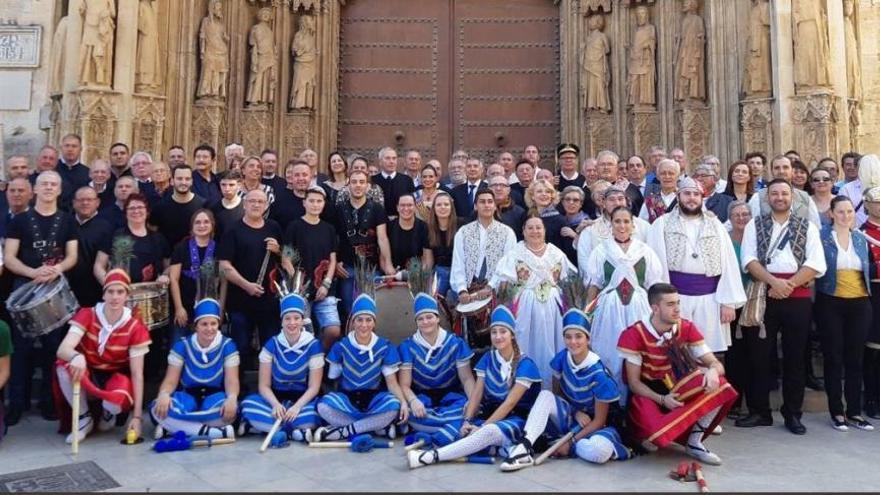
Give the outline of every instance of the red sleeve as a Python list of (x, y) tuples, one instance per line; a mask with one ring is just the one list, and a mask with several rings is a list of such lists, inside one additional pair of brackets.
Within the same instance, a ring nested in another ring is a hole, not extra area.
[(679, 336), (685, 341), (692, 345), (703, 343), (704, 337), (693, 322), (683, 319), (680, 328), (681, 335)]
[(88, 329), (94, 321), (95, 315), (93, 308), (89, 307), (90, 308), (82, 308), (77, 311), (73, 317), (68, 323), (82, 328), (84, 331), (88, 331)]
[(135, 347), (147, 345), (151, 344), (151, 336), (148, 329), (139, 319), (135, 319), (133, 325), (129, 342), (129, 347)]
[(641, 353), (644, 347), (642, 338), (640, 337), (638, 328), (634, 325), (625, 329), (620, 335), (617, 348), (629, 351), (633, 353)]

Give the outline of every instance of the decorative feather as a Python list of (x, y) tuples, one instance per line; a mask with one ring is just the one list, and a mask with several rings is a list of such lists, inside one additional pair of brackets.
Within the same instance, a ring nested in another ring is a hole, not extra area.
[(219, 300), (219, 289), (221, 278), (224, 274), (222, 270), (219, 269), (219, 265), (217, 261), (211, 258), (206, 258), (199, 268), (199, 275), (196, 282), (196, 300), (208, 298)]
[(408, 284), (410, 293), (414, 299), (416, 294), (422, 292), (434, 296), (432, 285), (433, 282), (432, 271), (424, 266), (418, 257), (412, 257), (407, 264)]
[(119, 235), (113, 239), (111, 249), (112, 253), (111, 260), (111, 268), (120, 268), (124, 270), (128, 273), (130, 272), (130, 261), (135, 258), (134, 251), (134, 247), (135, 241), (130, 235)]
[(354, 274), (355, 278), (357, 295), (362, 294), (366, 294), (372, 297), (375, 297), (375, 286), (376, 284), (374, 275), (376, 271), (376, 266), (366, 260), (365, 256), (358, 255), (357, 259), (354, 264)]
[(307, 275), (301, 265), (302, 258), (300, 253), (296, 249), (289, 245), (285, 245), (282, 249), (282, 256), (290, 260), (293, 267), (293, 273), (289, 274), (283, 269), (278, 270), (278, 278), (281, 282), (275, 281), (275, 285), (280, 299), (288, 294), (293, 293), (305, 296), (310, 286), (310, 282)]
[(563, 296), (564, 308), (564, 312), (571, 308), (576, 308), (584, 311), (588, 303), (587, 287), (584, 284), (582, 278), (575, 274), (573, 274), (563, 279), (560, 279), (559, 284)]
[(515, 302), (517, 292), (516, 285), (506, 282), (501, 282), (495, 294), (495, 305), (504, 305), (513, 311), (512, 307)]

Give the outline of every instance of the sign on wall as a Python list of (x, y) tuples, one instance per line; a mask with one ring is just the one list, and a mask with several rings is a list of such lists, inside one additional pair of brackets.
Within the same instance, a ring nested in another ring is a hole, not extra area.
[(9, 68), (33, 68), (39, 66), (40, 52), (41, 26), (29, 26), (1, 25), (0, 30), (0, 67)]

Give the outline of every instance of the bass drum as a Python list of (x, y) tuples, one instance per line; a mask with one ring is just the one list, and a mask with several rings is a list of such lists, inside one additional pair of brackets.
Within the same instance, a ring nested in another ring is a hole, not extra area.
[(376, 286), (375, 297), (378, 312), (377, 323), (375, 330), (376, 334), (390, 340), (393, 344), (398, 345), (407, 338), (413, 335), (416, 329), (416, 325), (413, 315), (413, 299), (406, 282), (399, 282), (395, 281), (382, 284)]

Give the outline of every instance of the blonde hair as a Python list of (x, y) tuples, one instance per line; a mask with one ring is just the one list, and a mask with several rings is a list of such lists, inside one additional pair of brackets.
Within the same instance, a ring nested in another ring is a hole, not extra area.
[(539, 187), (544, 187), (551, 191), (551, 206), (556, 206), (559, 201), (559, 193), (553, 185), (547, 180), (543, 179), (539, 179), (533, 181), (525, 191), (525, 203), (530, 210), (537, 210), (534, 200), (535, 189)]

